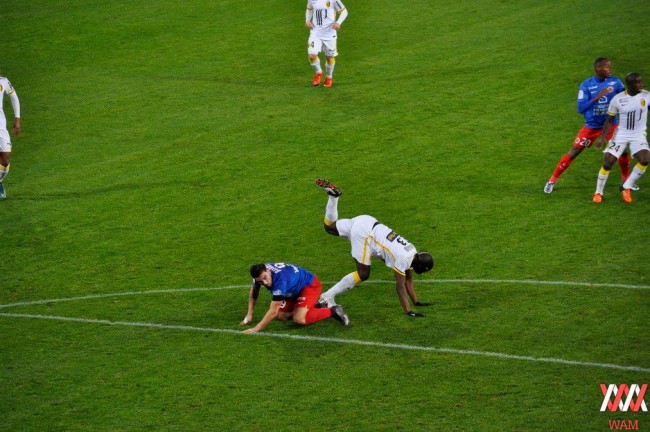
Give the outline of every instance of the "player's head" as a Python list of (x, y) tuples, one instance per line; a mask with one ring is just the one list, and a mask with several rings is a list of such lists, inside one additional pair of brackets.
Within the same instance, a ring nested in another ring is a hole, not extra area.
[(644, 88), (642, 76), (639, 73), (633, 72), (626, 75), (625, 80), (628, 93), (633, 96), (639, 93)]
[(606, 78), (612, 75), (612, 68), (611, 63), (609, 59), (605, 57), (599, 57), (594, 62), (594, 70), (597, 76), (602, 79)]
[(272, 280), (270, 272), (264, 263), (258, 263), (260, 264), (255, 264), (250, 267), (250, 274), (256, 282), (267, 287), (270, 287), (272, 283)]
[(411, 265), (413, 269), (417, 274), (421, 274), (426, 272), (430, 270), (434, 267), (434, 262), (432, 257), (429, 253), (425, 252), (421, 252), (416, 254)]

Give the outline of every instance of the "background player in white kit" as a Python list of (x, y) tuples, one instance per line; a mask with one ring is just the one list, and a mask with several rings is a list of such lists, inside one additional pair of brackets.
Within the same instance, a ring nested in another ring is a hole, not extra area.
[[(331, 87), (333, 74), (335, 63), (335, 58), (338, 54), (337, 49), (337, 33), (341, 25), (348, 15), (348, 11), (340, 0), (308, 0), (306, 14), (306, 22), (305, 26), (310, 30), (310, 36), (308, 42), (308, 48), (309, 62), (314, 70), (315, 74), (312, 84), (317, 87), (320, 84), (323, 73), (318, 55), (321, 51), (325, 54), (326, 60), (326, 77), (324, 87)], [(338, 12), (339, 16), (337, 20), (336, 16)]]
[(650, 102), (650, 92), (643, 89), (643, 77), (637, 73), (630, 73), (625, 78), (627, 90), (616, 95), (610, 103), (608, 111), (608, 118), (605, 122), (601, 136), (596, 140), (595, 145), (598, 150), (606, 140), (607, 133), (612, 125), (613, 119), (619, 114), (619, 124), (604, 153), (604, 162), (598, 176), (596, 191), (593, 198), (593, 202), (601, 202), (604, 189), (612, 166), (629, 146), (631, 154), (637, 159), (637, 163), (626, 181), (620, 187), (624, 201), (631, 203), (632, 199), (630, 190), (635, 183), (645, 172), (650, 161), (650, 150), (646, 136), (648, 109)]
[(340, 281), (321, 296), (321, 302), (332, 308), (336, 303), (335, 299), (336, 295), (348, 291), (369, 277), (372, 256), (382, 259), (388, 267), (394, 271), (397, 292), (400, 303), (405, 313), (412, 317), (420, 317), (424, 315), (412, 311), (409, 304), (408, 297), (415, 306), (427, 306), (431, 304), (419, 302), (414, 288), (413, 271), (419, 274), (432, 270), (434, 263), (431, 254), (424, 252), (418, 253), (413, 245), (390, 228), (378, 222), (374, 217), (367, 215), (358, 216), (351, 219), (338, 219), (338, 200), (342, 192), (333, 184), (327, 180), (319, 179), (316, 185), (328, 193), (328, 203), (326, 209), (324, 228), (330, 234), (347, 238), (351, 243), (351, 252), (357, 268), (355, 272), (348, 274)]
[(19, 100), (15, 91), (8, 79), (4, 77), (0, 77), (0, 199), (6, 198), (6, 194), (3, 182), (9, 171), (10, 165), (10, 158), (12, 146), (9, 133), (6, 126), (6, 119), (3, 108), (4, 94), (8, 95), (11, 101), (15, 119), (13, 123), (13, 130), (16, 135), (20, 135), (20, 107)]

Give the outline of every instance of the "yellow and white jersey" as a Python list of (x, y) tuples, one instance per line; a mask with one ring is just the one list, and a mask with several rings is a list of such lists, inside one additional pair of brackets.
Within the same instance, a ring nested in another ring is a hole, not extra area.
[(311, 18), (312, 26), (311, 32), (315, 36), (321, 38), (331, 38), (336, 36), (336, 31), (331, 26), (336, 22), (337, 14), (346, 8), (340, 0), (308, 0), (307, 5), (307, 10), (314, 12)]
[(417, 249), (407, 240), (385, 225), (378, 223), (372, 230), (367, 242), (371, 255), (381, 258), (386, 264), (390, 268), (403, 275), (410, 268)]
[(371, 265), (372, 257), (377, 257), (383, 260), (388, 267), (401, 274), (405, 274), (410, 267), (417, 250), (412, 244), (388, 227), (378, 222), (374, 217), (367, 215), (361, 215), (350, 219), (340, 219), (336, 221), (336, 227), (339, 235), (350, 240), (352, 257), (360, 263), (366, 265)]
[(614, 96), (609, 106), (608, 113), (611, 116), (619, 115), (619, 123), (617, 128), (611, 141), (615, 142), (630, 141), (646, 141), (646, 136), (648, 109), (650, 102), (650, 92), (643, 90), (641, 92), (631, 97), (627, 92), (622, 92)]
[(7, 133), (6, 123), (6, 119), (3, 107), (4, 103), (4, 94), (10, 95), (14, 93), (14, 89), (8, 79), (4, 77), (0, 77), (0, 131)]

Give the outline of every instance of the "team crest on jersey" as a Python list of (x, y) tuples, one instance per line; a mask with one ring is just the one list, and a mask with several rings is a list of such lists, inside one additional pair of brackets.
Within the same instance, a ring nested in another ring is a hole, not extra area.
[(326, 3), (326, 7), (328, 8), (332, 5), (331, 4), (328, 0)]
[(642, 99), (640, 102), (641, 107), (644, 107), (646, 103), (645, 100)]
[(2, 85), (0, 83), (0, 91), (1, 93), (4, 89)]

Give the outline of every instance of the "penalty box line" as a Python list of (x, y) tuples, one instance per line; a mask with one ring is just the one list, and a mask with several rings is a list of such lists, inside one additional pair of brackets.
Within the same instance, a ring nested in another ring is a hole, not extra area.
[(370, 341), (329, 337), (297, 335), (267, 332), (263, 332), (247, 335), (238, 330), (163, 324), (140, 322), (111, 321), (105, 320), (44, 315), (5, 313), (0, 313), (0, 317), (49, 320), (56, 321), (129, 327), (137, 327), (153, 329), (205, 332), (256, 337), (266, 337), (315, 342), (319, 342), (366, 346), (380, 348), (430, 352), (442, 354), (469, 355), (502, 359), (585, 367), (589, 367), (648, 373), (650, 368), (635, 366), (626, 366), (607, 363), (574, 361), (556, 358), (526, 356), (485, 351), (444, 348)]

